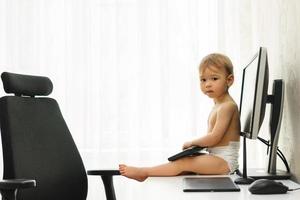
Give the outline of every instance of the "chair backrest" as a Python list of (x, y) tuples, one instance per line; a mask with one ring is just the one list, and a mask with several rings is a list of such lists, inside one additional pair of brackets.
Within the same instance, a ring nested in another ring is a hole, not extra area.
[(4, 170), (3, 179), (16, 178), (36, 179), (38, 187), (19, 191), (18, 198), (24, 200), (82, 200), (86, 199), (87, 193), (87, 175), (81, 158), (56, 101), (54, 99), (46, 97), (34, 97), (37, 95), (49, 95), (52, 91), (52, 83), (47, 77), (23, 75), (4, 72), (1, 76), (6, 93), (13, 93), (17, 96), (5, 96), (0, 99), (0, 120), (3, 154)]

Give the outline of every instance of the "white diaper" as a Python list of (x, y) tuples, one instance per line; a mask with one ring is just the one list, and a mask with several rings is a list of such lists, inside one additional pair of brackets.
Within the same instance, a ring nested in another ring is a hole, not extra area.
[(240, 142), (236, 141), (233, 141), (229, 142), (228, 146), (221, 146), (209, 148), (207, 148), (207, 151), (212, 155), (217, 156), (223, 159), (227, 162), (230, 169), (230, 173), (232, 173), (236, 170), (237, 170), (239, 166), (238, 164), (239, 150), (240, 146)]

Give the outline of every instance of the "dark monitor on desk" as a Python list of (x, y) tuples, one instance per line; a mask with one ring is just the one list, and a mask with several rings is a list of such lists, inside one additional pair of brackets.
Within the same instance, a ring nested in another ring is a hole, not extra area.
[[(282, 114), (284, 94), (284, 83), (282, 79), (274, 80), (273, 83), (273, 89), (272, 94), (268, 95), (269, 69), (267, 51), (265, 47), (260, 47), (259, 50), (250, 61), (243, 70), (243, 74), (241, 94), (240, 107), (241, 133), (244, 137), (244, 153), (243, 157), (244, 166), (243, 173), (247, 177), (246, 164), (246, 138), (251, 139), (257, 139), (264, 141), (258, 136), (264, 119), (267, 104), (271, 104), (270, 115), (270, 120), (269, 124), (270, 128), (270, 137), (267, 144), (270, 148), (268, 168), (263, 175), (254, 175), (250, 177), (257, 176), (256, 178), (271, 178), (269, 179), (281, 178), (276, 168), (276, 162), (280, 129)], [(287, 178), (286, 173), (279, 172), (284, 175), (282, 177)]]
[(258, 135), (261, 125), (264, 119), (265, 113), (266, 104), (267, 104), (269, 73), (267, 55), (267, 50), (261, 47), (259, 50), (243, 70), (243, 77), (241, 94), (240, 109), (241, 128), (241, 132), (248, 138), (252, 139), (256, 139)]

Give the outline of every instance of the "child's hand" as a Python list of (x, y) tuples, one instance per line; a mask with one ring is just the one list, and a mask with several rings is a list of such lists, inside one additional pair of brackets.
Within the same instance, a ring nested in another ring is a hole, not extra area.
[(188, 148), (192, 146), (193, 146), (191, 141), (187, 141), (189, 142), (185, 142), (183, 145), (183, 150)]

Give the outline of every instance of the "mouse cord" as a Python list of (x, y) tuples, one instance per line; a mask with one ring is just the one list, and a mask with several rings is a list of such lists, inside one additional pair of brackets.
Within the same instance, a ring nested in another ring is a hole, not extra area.
[(292, 191), (299, 190), (300, 188), (296, 188), (292, 189), (288, 189), (288, 191)]

